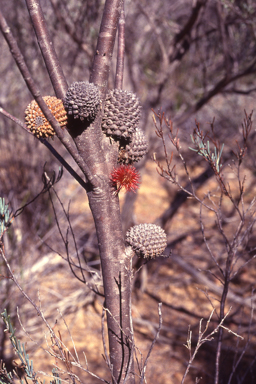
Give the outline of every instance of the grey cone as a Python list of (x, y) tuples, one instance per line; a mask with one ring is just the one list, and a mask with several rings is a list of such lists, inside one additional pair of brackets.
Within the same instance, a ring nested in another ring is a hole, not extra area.
[(64, 106), (67, 111), (68, 115), (72, 115), (74, 119), (86, 120), (84, 119), (90, 120), (95, 118), (100, 103), (100, 99), (98, 87), (92, 83), (86, 82), (74, 82), (69, 88), (67, 92), (66, 96), (64, 100)]
[(148, 258), (153, 258), (161, 256), (167, 245), (167, 237), (165, 231), (160, 227), (154, 224), (140, 224), (132, 227), (127, 231), (126, 236), (126, 243), (131, 246), (134, 251), (139, 257)]
[(123, 90), (115, 89), (108, 92), (106, 98), (102, 123), (102, 129), (104, 133), (115, 138), (119, 140), (123, 138), (130, 141), (131, 137), (139, 123), (141, 106), (140, 105), (139, 100), (136, 95), (130, 92)]

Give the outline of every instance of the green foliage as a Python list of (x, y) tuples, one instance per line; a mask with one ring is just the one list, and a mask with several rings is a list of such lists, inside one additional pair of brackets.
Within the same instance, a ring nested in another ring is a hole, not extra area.
[(196, 148), (193, 148), (189, 147), (190, 150), (197, 152), (200, 156), (204, 157), (207, 162), (212, 165), (212, 167), (216, 173), (219, 173), (222, 166), (221, 162), (220, 164), (222, 154), (223, 152), (224, 145), (223, 143), (220, 147), (219, 143), (211, 139), (211, 141), (214, 147), (214, 148), (213, 152), (210, 147), (210, 142), (209, 140), (205, 140), (206, 137), (199, 128), (198, 124), (196, 128), (194, 131), (193, 135), (191, 135), (191, 139)]
[(6, 368), (4, 367), (2, 363), (0, 365), (0, 384), (9, 384), (13, 383), (13, 377), (11, 373), (7, 372)]
[[(42, 382), (34, 370), (33, 364), (33, 360), (29, 360), (29, 357), (26, 351), (25, 344), (20, 342), (15, 335), (15, 331), (16, 331), (11, 322), (10, 317), (7, 313), (6, 308), (1, 315), (6, 327), (6, 332), (8, 332), (10, 341), (15, 352), (18, 356), (21, 363), (21, 367), (24, 371), (24, 378), (26, 383), (30, 383), (28, 382), (31, 381), (35, 384), (42, 384)], [(15, 379), (19, 378), (21, 384), (23, 384), (23, 379), (18, 376), (16, 372), (8, 373), (5, 367), (3, 365), (0, 369), (0, 384), (9, 384), (14, 383), (14, 377)], [(61, 380), (56, 369), (53, 369), (52, 372), (54, 379), (50, 381), (50, 384), (61, 384)]]
[[(15, 327), (14, 329), (10, 320), (10, 316), (7, 313), (6, 308), (1, 315), (6, 327), (6, 330), (9, 334), (9, 338), (14, 349), (20, 360), (22, 368), (23, 367), (24, 368), (26, 379), (30, 380), (34, 383), (38, 384), (42, 383), (37, 379), (37, 375), (34, 371), (33, 367), (33, 363), (32, 359), (31, 362), (27, 353), (25, 347), (24, 343), (21, 344), (20, 340), (17, 339), (15, 335)], [(22, 379), (21, 382), (22, 384)]]

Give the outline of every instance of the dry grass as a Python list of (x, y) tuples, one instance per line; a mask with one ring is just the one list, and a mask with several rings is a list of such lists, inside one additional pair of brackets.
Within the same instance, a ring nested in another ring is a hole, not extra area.
[[(134, 322), (136, 346), (138, 347), (138, 360), (141, 354), (145, 357), (153, 339), (158, 325), (157, 302), (163, 302), (163, 327), (158, 341), (152, 353), (146, 375), (147, 383), (172, 384), (180, 384), (190, 355), (186, 347), (188, 327), (192, 330), (192, 348), (196, 345), (200, 318), (207, 319), (212, 311), (212, 304), (218, 308), (222, 285), (210, 274), (204, 271), (212, 267), (208, 253), (202, 239), (199, 222), (199, 205), (189, 198), (178, 211), (172, 221), (167, 222), (168, 242), (172, 244), (173, 257), (150, 261), (136, 276), (140, 282), (140, 288), (135, 284), (132, 310)], [(9, 249), (18, 242), (24, 249), (22, 264), (16, 263), (16, 272), (25, 289), (38, 304), (39, 291), (42, 309), (46, 317), (56, 332), (60, 332), (64, 343), (72, 350), (70, 336), (58, 311), (59, 309), (67, 324), (77, 349), (80, 360), (84, 362), (83, 352), (86, 354), (90, 370), (105, 378), (111, 379), (102, 355), (101, 324), (102, 298), (95, 295), (84, 285), (75, 279), (66, 262), (44, 244), (39, 237), (34, 241), (29, 240), (28, 247), (24, 245), (24, 234), (18, 239), (10, 241)], [(64, 174), (56, 189), (66, 209), (71, 198), (70, 217), (82, 258), (86, 257), (98, 268), (99, 259), (93, 221), (90, 212), (86, 195), (68, 175)], [(175, 187), (167, 188), (166, 183), (156, 172), (154, 163), (149, 160), (144, 171), (141, 185), (135, 207), (136, 223), (154, 222), (168, 207), (176, 192)], [(20, 298), (19, 293), (12, 287), (12, 314), (17, 302), (22, 322), (27, 331), (38, 344), (32, 343), (20, 328), (18, 332), (19, 338), (26, 342), (30, 358), (33, 358), (35, 369), (49, 373), (56, 362), (54, 358), (46, 354), (40, 347), (46, 347), (45, 337), (51, 343), (49, 336), (30, 305)], [(234, 331), (246, 338), (237, 345), (237, 338), (233, 335), (225, 334), (223, 355), (226, 362), (227, 374), (232, 370), (232, 361), (236, 349), (241, 352), (246, 342), (250, 312), (249, 304), (234, 314), (238, 307), (232, 298), (228, 300), (226, 311), (232, 305), (231, 317), (227, 319), (227, 325)], [(215, 344), (214, 340), (201, 347), (185, 382), (189, 384), (195, 383), (196, 377), (202, 377), (201, 383), (208, 383), (213, 381)], [(231, 286), (232, 293), (241, 298), (250, 298), (251, 287), (253, 287), (256, 275), (254, 264), (243, 269)], [(43, 232), (38, 231), (41, 238), (53, 249), (64, 254), (64, 248), (61, 242), (53, 215), (49, 213), (51, 224), (50, 229)], [(216, 230), (214, 214), (204, 213), (204, 218), (209, 242), (217, 254), (222, 252), (223, 248), (220, 236)], [(246, 168), (242, 171), (247, 175), (246, 184), (250, 191), (245, 196), (246, 204), (253, 197), (255, 190), (254, 174)], [(255, 344), (253, 324), (250, 346), (245, 357), (242, 369), (244, 372), (253, 360), (253, 349)], [(218, 193), (218, 185), (212, 177), (197, 193), (201, 198), (208, 190), (214, 190)], [(65, 234), (67, 223), (60, 206), (55, 201), (59, 222)], [(95, 384), (97, 380), (80, 371), (75, 370), (83, 382)], [(231, 237), (236, 224), (231, 215), (228, 224)], [(209, 327), (211, 332), (219, 323), (215, 314)], [(227, 175), (231, 187), (235, 186), (236, 181), (231, 172)], [(193, 176), (202, 171), (201, 165), (193, 170)], [(225, 211), (228, 218), (231, 207), (226, 203)], [(20, 223), (14, 223), (14, 234), (18, 231)], [(201, 277), (206, 277), (211, 284), (210, 288)], [(186, 269), (178, 258), (194, 270)], [(120, 193), (121, 207), (123, 203), (124, 194)], [(74, 249), (70, 240), (70, 250), (73, 255)]]

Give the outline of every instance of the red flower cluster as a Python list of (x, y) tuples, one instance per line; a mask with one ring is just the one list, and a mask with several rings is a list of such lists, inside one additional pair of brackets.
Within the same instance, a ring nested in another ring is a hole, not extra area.
[(113, 169), (112, 173), (111, 174), (111, 180), (113, 183), (117, 188), (117, 193), (124, 187), (127, 191), (131, 191), (135, 192), (139, 187), (140, 179), (140, 175), (134, 166), (126, 165), (122, 165)]

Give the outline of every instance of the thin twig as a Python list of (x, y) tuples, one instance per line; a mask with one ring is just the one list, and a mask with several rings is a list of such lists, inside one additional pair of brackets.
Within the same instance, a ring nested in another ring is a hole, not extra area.
[(143, 384), (144, 379), (146, 371), (147, 364), (152, 351), (155, 344), (160, 333), (160, 331), (162, 327), (162, 313), (161, 309), (162, 307), (162, 303), (159, 303), (158, 306), (159, 321), (159, 325), (155, 336), (152, 342), (146, 358), (142, 368), (142, 371), (140, 380), (140, 384)]
[(46, 139), (39, 138), (33, 135), (33, 133), (29, 131), (26, 127), (25, 123), (24, 123), (19, 119), (15, 117), (6, 111), (1, 107), (0, 108), (0, 113), (16, 123), (17, 124), (27, 133), (35, 137), (35, 139), (38, 139), (42, 144), (46, 146), (53, 155), (63, 166), (70, 174), (73, 178), (77, 180), (80, 185), (86, 190), (88, 189), (88, 184), (84, 182), (84, 181), (76, 172), (65, 160), (56, 150)]
[[(199, 325), (199, 331), (197, 344), (193, 353), (192, 355), (192, 347), (191, 343), (192, 333), (189, 329), (188, 335), (187, 342), (184, 346), (188, 349), (190, 354), (190, 358), (186, 369), (182, 379), (181, 384), (184, 384), (185, 379), (191, 367), (197, 353), (201, 346), (206, 342), (212, 341), (214, 339), (214, 335), (223, 327), (223, 323), (229, 314), (231, 310), (231, 306), (230, 308), (226, 314), (221, 320), (215, 329), (207, 335), (205, 337), (205, 334), (207, 331), (212, 318), (213, 314), (215, 311), (215, 309), (213, 309), (208, 319), (204, 330), (202, 332), (202, 323), (203, 319), (200, 320)], [(236, 336), (243, 339), (241, 336), (235, 333), (229, 329), (225, 327), (224, 328)]]
[[(68, 326), (65, 319), (59, 309), (56, 310), (59, 312), (59, 313), (62, 319), (69, 334), (70, 338), (71, 339), (75, 354), (76, 359), (76, 361), (80, 364), (79, 358), (77, 352), (76, 348), (72, 335)], [(74, 360), (75, 360), (75, 358), (71, 355)]]
[(208, 242), (206, 238), (205, 233), (204, 225), (202, 217), (202, 210), (203, 206), (201, 203), (200, 208), (200, 222), (201, 230), (204, 242), (211, 257), (214, 262), (218, 268), (222, 275), (224, 275), (223, 271), (217, 260), (212, 251)]
[[(56, 223), (63, 242), (65, 246), (67, 258), (70, 268), (75, 277), (80, 281), (86, 284), (86, 281), (80, 259), (77, 245), (76, 240), (71, 223), (70, 219), (69, 214), (65, 209), (63, 204), (58, 195), (54, 187), (50, 188), (52, 189), (58, 201), (61, 206), (63, 212), (68, 223), (68, 227), (66, 235), (66, 239), (65, 239), (63, 234), (62, 233), (57, 215), (53, 201), (51, 194), (49, 189), (49, 196), (54, 213)], [(71, 258), (69, 252), (68, 230), (69, 229), (70, 229), (74, 244), (78, 261), (78, 268), (80, 271), (82, 275), (82, 279), (79, 277), (73, 268), (74, 263)]]
[(104, 351), (104, 356), (106, 360), (107, 364), (108, 367), (111, 374), (112, 379), (115, 384), (117, 384), (117, 382), (113, 374), (113, 367), (110, 361), (107, 349), (106, 342), (104, 327), (104, 321), (106, 309), (104, 308), (104, 304), (102, 310), (101, 323), (101, 327), (102, 339)]
[(55, 334), (54, 333), (52, 328), (43, 315), (43, 314), (38, 307), (34, 302), (27, 294), (23, 289), (19, 283), (13, 272), (7, 259), (5, 255), (4, 247), (2, 245), (0, 248), (0, 253), (9, 271), (10, 275), (10, 277), (14, 282), (24, 297), (29, 301), (36, 311), (38, 315), (44, 322), (49, 330), (51, 335)]

